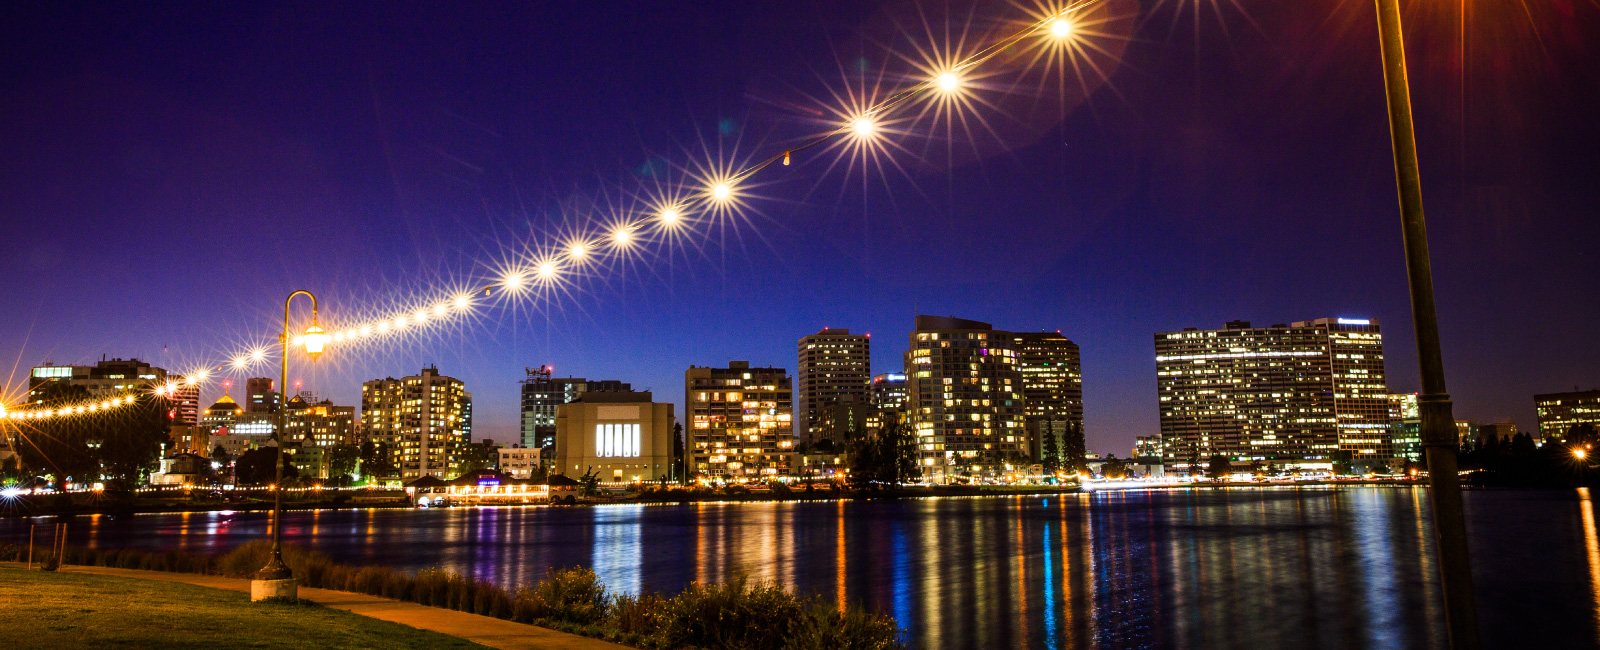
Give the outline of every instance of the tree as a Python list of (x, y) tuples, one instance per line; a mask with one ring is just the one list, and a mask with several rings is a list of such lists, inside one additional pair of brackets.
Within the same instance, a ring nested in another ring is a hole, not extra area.
[(909, 423), (906, 418), (895, 415), (886, 424), (887, 443), (892, 465), (890, 481), (896, 485), (910, 483), (921, 476), (921, 469), (917, 462), (917, 444)]
[[(235, 463), (236, 482), (243, 485), (264, 485), (272, 483), (275, 479), (273, 463), (279, 456), (277, 447), (263, 447), (247, 451), (240, 456)], [(289, 457), (285, 453), (282, 475), (285, 482), (298, 479), (298, 472), (289, 461)]]
[(1600, 442), (1600, 430), (1592, 423), (1579, 423), (1571, 426), (1564, 437), (1563, 442), (1569, 449), (1588, 446), (1592, 447), (1596, 442)]
[(498, 467), (498, 453), (497, 448), (490, 444), (468, 442), (461, 445), (457, 459), (458, 469), (461, 474), (483, 469), (490, 469)]
[(577, 479), (581, 487), (582, 493), (586, 496), (592, 496), (598, 492), (599, 476), (592, 464), (584, 474)]
[(1209, 465), (1207, 474), (1212, 480), (1221, 481), (1227, 479), (1232, 473), (1232, 464), (1230, 459), (1224, 455), (1218, 454), (1212, 456), (1209, 461)]
[(339, 485), (345, 485), (358, 472), (362, 450), (360, 446), (352, 444), (342, 444), (331, 447), (328, 451), (328, 458), (330, 478)]
[(387, 443), (376, 443), (369, 440), (362, 443), (360, 455), (360, 465), (363, 478), (369, 479), (394, 476), (397, 472), (391, 460), (391, 454)]
[(1129, 469), (1123, 460), (1119, 459), (1113, 454), (1108, 454), (1101, 468), (1101, 473), (1103, 477), (1110, 479), (1115, 478), (1117, 479), (1126, 478)]
[(686, 483), (689, 475), (683, 426), (681, 422), (675, 422), (672, 435), (672, 457), (673, 477), (680, 483)]
[(1340, 476), (1349, 475), (1353, 473), (1352, 457), (1350, 452), (1341, 450), (1332, 453), (1330, 458), (1332, 462), (1334, 474)]
[(1071, 422), (1062, 436), (1061, 449), (1061, 462), (1062, 468), (1071, 473), (1082, 473), (1088, 471), (1087, 456), (1087, 451), (1084, 433), (1081, 423)]
[(1051, 476), (1061, 469), (1061, 450), (1055, 433), (1049, 426), (1041, 427), (1041, 436), (1042, 434), (1040, 460), (1042, 467), (1042, 472), (1047, 476)]
[(882, 481), (882, 468), (883, 464), (880, 456), (881, 447), (872, 436), (863, 436), (852, 442), (851, 469), (849, 479), (852, 489), (876, 489)]

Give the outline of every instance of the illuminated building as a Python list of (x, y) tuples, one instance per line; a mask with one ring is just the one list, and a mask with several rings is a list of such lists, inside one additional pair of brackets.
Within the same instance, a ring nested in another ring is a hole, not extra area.
[(200, 423), (199, 403), (200, 395), (200, 389), (198, 385), (186, 383), (182, 377), (175, 376), (171, 379), (177, 383), (171, 389), (168, 398), (173, 403), (173, 416), (174, 424), (180, 426), (198, 427)]
[(1020, 358), (1013, 333), (994, 330), (989, 323), (954, 318), (919, 315), (909, 339), (910, 348), (905, 354), (907, 389), (906, 411), (918, 445), (918, 457), (926, 479), (943, 483), (958, 475), (992, 475), (1004, 472), (1007, 464), (1024, 462), (1027, 447)]
[(497, 449), (499, 471), (513, 478), (523, 479), (532, 478), (541, 466), (541, 455), (542, 449), (538, 447), (523, 447), (519, 445), (513, 445), (509, 447), (501, 447)]
[(521, 445), (526, 448), (540, 448), (554, 444), (557, 408), (561, 405), (573, 402), (587, 392), (594, 391), (626, 392), (632, 389), (628, 383), (615, 380), (589, 380), (581, 378), (552, 378), (553, 367), (547, 365), (539, 368), (526, 368), (526, 377), (521, 383)]
[(1054, 436), (1058, 451), (1069, 447), (1084, 448), (1081, 360), (1079, 346), (1057, 332), (1015, 333), (1016, 350), (1019, 355), (1030, 457), (1039, 459), (1044, 447), (1044, 436)]
[(873, 407), (881, 409), (899, 410), (904, 407), (907, 397), (907, 376), (903, 373), (887, 373), (874, 376), (870, 388), (870, 400)]
[(1420, 426), (1420, 415), (1417, 393), (1395, 394), (1389, 396), (1389, 407), (1391, 452), (1394, 457), (1404, 459), (1408, 462), (1418, 463), (1422, 462), (1422, 452)]
[(280, 404), (281, 397), (275, 389), (275, 380), (268, 378), (247, 378), (246, 383), (246, 398), (245, 408), (247, 412), (258, 413), (271, 413), (276, 411)]
[(225, 395), (202, 413), (201, 425), (208, 434), (215, 435), (226, 433), (231, 429), (237, 418), (245, 412), (243, 408), (229, 396)]
[(362, 392), (362, 419), (372, 442), (389, 444), (402, 479), (409, 480), (429, 475), (442, 480), (454, 477), (457, 472), (456, 449), (470, 439), (470, 395), (460, 380), (439, 374), (437, 367), (428, 366), (417, 375), (398, 379), (388, 378), (364, 382)]
[(303, 393), (289, 400), (285, 414), (286, 439), (294, 441), (307, 441), (314, 446), (327, 447), (343, 444), (353, 444), (357, 442), (355, 431), (355, 406), (335, 406), (329, 399), (313, 403), (314, 397), (309, 399), (307, 394)]
[(36, 403), (45, 401), (47, 386), (66, 386), (82, 388), (87, 391), (87, 398), (98, 399), (122, 396), (130, 391), (151, 389), (164, 386), (170, 380), (182, 379), (177, 377), (170, 377), (165, 369), (152, 366), (137, 359), (126, 359), (115, 358), (108, 360), (104, 359), (92, 366), (56, 366), (52, 364), (32, 368), (29, 379), (29, 401)]
[(837, 404), (852, 404), (848, 411), (864, 408), (868, 405), (870, 375), (870, 336), (853, 334), (847, 329), (829, 329), (798, 339), (798, 370), (795, 376), (794, 434), (797, 441), (810, 444), (826, 439), (841, 441), (848, 439), (851, 431), (835, 429), (834, 424), (840, 420), (832, 407)]
[(792, 475), (796, 469), (793, 451), (791, 379), (782, 368), (751, 368), (745, 361), (733, 361), (727, 368), (689, 367), (685, 376), (687, 420), (686, 451), (689, 456), (689, 469), (698, 476), (743, 479)]
[(1155, 343), (1162, 441), (1167, 462), (1188, 470), (1195, 459), (1203, 466), (1216, 454), (1237, 461), (1262, 461), (1291, 468), (1330, 469), (1336, 451), (1349, 453), (1353, 466), (1386, 467), (1391, 454), (1389, 407), (1379, 326), (1376, 320), (1326, 318), (1258, 329), (1243, 321), (1228, 322), (1223, 329), (1157, 333)]
[(1594, 390), (1534, 395), (1539, 435), (1544, 442), (1554, 441), (1559, 443), (1565, 441), (1568, 433), (1573, 426), (1587, 423), (1600, 429), (1600, 389)]
[(557, 408), (554, 469), (569, 478), (578, 479), (592, 470), (602, 481), (621, 482), (664, 480), (672, 478), (674, 463), (673, 427), (674, 423), (673, 405), (669, 403), (654, 403), (650, 392), (593, 391)]
[(1137, 436), (1130, 458), (1137, 461), (1149, 460), (1158, 464), (1163, 456), (1161, 436)]

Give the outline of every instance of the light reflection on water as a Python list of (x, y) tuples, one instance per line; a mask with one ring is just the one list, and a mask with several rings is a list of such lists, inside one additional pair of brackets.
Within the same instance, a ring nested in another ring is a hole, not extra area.
[[(1418, 488), (1285, 488), (1102, 492), (1074, 495), (875, 501), (426, 510), (329, 510), (286, 514), (285, 538), (349, 563), (386, 565), (406, 570), (441, 567), (513, 587), (533, 582), (550, 566), (592, 565), (612, 589), (677, 591), (691, 581), (722, 581), (742, 575), (782, 581), (837, 602), (859, 602), (895, 617), (930, 648), (1123, 648), (1156, 647), (1275, 648), (1431, 648), (1444, 643), (1425, 489)], [(1600, 640), (1600, 531), (1588, 491), (1473, 491), (1466, 498), (1487, 648), (1515, 646), (1534, 628), (1550, 647), (1594, 647)], [(72, 519), (71, 541), (101, 547), (176, 548), (216, 553), (267, 533), (266, 516), (258, 513), (188, 513)], [(28, 520), (0, 519), (0, 541), (26, 541)]]

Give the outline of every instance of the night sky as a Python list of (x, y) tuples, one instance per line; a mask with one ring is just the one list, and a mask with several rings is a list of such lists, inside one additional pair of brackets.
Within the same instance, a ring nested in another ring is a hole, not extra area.
[[(803, 0), (799, 2), (297, 3), (11, 3), (0, 26), (0, 266), (0, 359), (15, 363), (6, 395), (17, 396), (29, 366), (135, 356), (180, 371), (273, 339), (283, 295), (302, 287), (320, 294), (325, 321), (347, 321), (477, 277), (571, 229), (632, 205), (627, 196), (669, 185), (698, 164), (768, 155), (825, 126), (852, 91), (894, 88), (916, 72), (914, 43), (985, 40), (1027, 15), (1028, 5)], [(873, 372), (898, 371), (915, 313), (977, 318), (1011, 330), (1059, 330), (1082, 345), (1089, 447), (1125, 455), (1135, 436), (1158, 431), (1152, 333), (1241, 319), (1267, 324), (1334, 316), (1379, 318), (1385, 329), (1391, 390), (1416, 391), (1417, 379), (1373, 8), (1370, 2), (1111, 1), (1098, 10), (1079, 73), (1008, 63), (980, 83), (971, 136), (923, 121), (890, 124), (890, 157), (855, 167), (835, 149), (760, 174), (748, 214), (578, 278), (552, 302), (525, 300), (427, 335), (332, 353), (290, 376), (341, 404), (358, 403), (359, 382), (436, 364), (475, 393), (477, 434), (513, 441), (523, 367), (553, 363), (557, 374), (624, 380), (681, 405), (684, 368), (739, 360), (794, 369), (796, 338), (828, 326), (873, 334)], [(1532, 394), (1600, 386), (1600, 225), (1600, 6), (1590, 0), (1403, 3), (1447, 368), (1458, 417), (1534, 424)]]

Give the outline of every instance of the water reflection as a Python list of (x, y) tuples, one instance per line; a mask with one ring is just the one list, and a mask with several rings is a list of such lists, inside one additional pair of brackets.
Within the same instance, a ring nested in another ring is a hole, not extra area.
[[(692, 581), (720, 581), (739, 576), (774, 579), (838, 602), (858, 602), (894, 616), (930, 648), (1326, 647), (1441, 648), (1444, 639), (1425, 490), (1404, 488), (1282, 488), (1099, 493), (1061, 496), (573, 508), (522, 507), (436, 510), (335, 510), (287, 513), (284, 537), (350, 563), (381, 564), (412, 571), (437, 566), (513, 587), (539, 579), (550, 566), (591, 565), (615, 591), (678, 590)], [(1552, 647), (1591, 647), (1600, 639), (1600, 533), (1590, 492), (1469, 492), (1467, 502), (1487, 647), (1518, 646), (1528, 628), (1539, 629)], [(271, 532), (266, 514), (228, 512), (74, 518), (70, 535), (75, 542), (98, 547), (184, 548), (205, 553), (223, 550)], [(0, 519), (0, 540), (25, 542), (29, 520)]]

